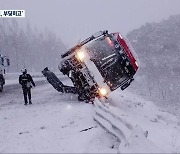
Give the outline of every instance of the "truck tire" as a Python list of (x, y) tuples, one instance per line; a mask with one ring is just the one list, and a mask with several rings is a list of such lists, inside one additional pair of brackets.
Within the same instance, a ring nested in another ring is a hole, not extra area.
[(3, 90), (3, 86), (4, 85), (0, 84), (0, 92), (4, 91)]

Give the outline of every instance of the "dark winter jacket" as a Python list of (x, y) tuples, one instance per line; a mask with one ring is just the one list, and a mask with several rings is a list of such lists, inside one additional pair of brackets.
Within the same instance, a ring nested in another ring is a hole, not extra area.
[(30, 74), (23, 74), (19, 76), (19, 82), (22, 86), (23, 89), (32, 88), (31, 83), (34, 87), (35, 85), (35, 84)]

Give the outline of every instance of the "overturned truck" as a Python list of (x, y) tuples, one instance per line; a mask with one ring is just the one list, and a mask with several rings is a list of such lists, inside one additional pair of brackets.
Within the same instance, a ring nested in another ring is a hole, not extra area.
[(91, 36), (78, 44), (60, 56), (62, 59), (58, 67), (61, 72), (65, 75), (70, 78), (74, 86), (75, 87), (68, 86), (63, 84), (56, 75), (47, 68), (42, 71), (43, 75), (47, 78), (48, 82), (57, 90), (64, 93), (77, 93), (79, 101), (84, 101), (88, 102), (92, 101), (96, 98), (108, 98), (110, 93), (118, 88), (124, 89), (127, 88), (134, 79), (134, 76), (138, 69), (138, 66), (136, 54), (131, 46), (127, 40), (122, 37), (119, 33), (108, 33), (108, 31), (100, 31)]

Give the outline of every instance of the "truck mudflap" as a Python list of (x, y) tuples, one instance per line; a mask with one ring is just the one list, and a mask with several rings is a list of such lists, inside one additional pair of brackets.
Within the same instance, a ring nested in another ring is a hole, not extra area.
[(77, 93), (77, 89), (75, 87), (64, 85), (57, 76), (46, 67), (42, 72), (42, 73), (46, 78), (49, 83), (59, 92), (66, 93), (72, 93), (76, 94)]

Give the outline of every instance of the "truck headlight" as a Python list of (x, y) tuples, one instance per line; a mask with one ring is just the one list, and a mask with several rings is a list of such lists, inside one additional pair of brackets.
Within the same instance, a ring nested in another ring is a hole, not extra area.
[(99, 94), (102, 96), (106, 96), (108, 94), (108, 90), (105, 88), (99, 88)]
[(81, 61), (84, 61), (85, 57), (85, 52), (81, 50), (79, 50), (76, 54), (76, 58)]

